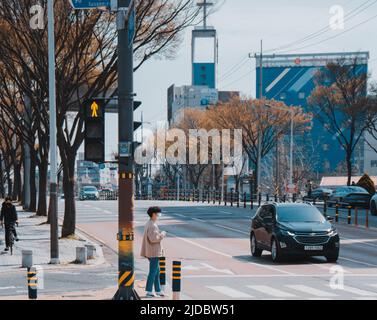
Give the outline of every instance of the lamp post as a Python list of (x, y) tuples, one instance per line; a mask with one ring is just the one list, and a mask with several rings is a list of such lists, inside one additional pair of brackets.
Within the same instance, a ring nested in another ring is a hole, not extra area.
[(55, 61), (55, 47), (54, 24), (54, 0), (48, 0), (47, 4), (48, 16), (48, 58), (49, 80), (49, 106), (50, 120), (49, 118), (50, 126), (50, 207), (51, 205), (50, 212), (50, 264), (59, 264), (58, 228), (58, 207), (57, 194), (58, 190), (57, 167), (57, 154), (56, 111), (56, 96)]

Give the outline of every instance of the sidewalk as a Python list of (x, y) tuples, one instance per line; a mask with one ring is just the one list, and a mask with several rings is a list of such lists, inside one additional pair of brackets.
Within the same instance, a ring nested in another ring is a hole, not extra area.
[[(19, 242), (15, 242), (13, 256), (8, 252), (4, 252), (5, 245), (4, 234), (4, 229), (0, 229), (0, 272), (7, 272), (13, 270), (21, 269), (22, 254), (22, 250), (33, 250), (33, 265), (43, 265), (45, 269), (50, 267), (52, 268), (58, 266), (49, 265), (50, 257), (50, 226), (45, 223), (47, 217), (36, 217), (33, 213), (21, 211), (18, 207), (19, 226), (17, 230)], [(76, 247), (83, 246), (90, 243), (96, 245), (96, 258), (88, 261), (87, 265), (98, 265), (105, 262), (102, 249), (99, 245), (89, 241), (86, 237), (78, 231), (76, 239), (59, 239), (59, 245), (60, 267), (68, 265), (72, 266), (76, 258)], [(61, 226), (59, 226), (59, 234), (61, 234)]]
[[(58, 294), (48, 294), (38, 293), (38, 300), (112, 300), (112, 298), (115, 294), (117, 290), (116, 286), (113, 287), (109, 287), (101, 290), (93, 291), (94, 290), (86, 291), (85, 290), (74, 292), (70, 292)], [(150, 298), (150, 299), (145, 298), (145, 280), (135, 281), (135, 289), (139, 296), (141, 300), (152, 301), (164, 301), (172, 299), (172, 295), (166, 290), (166, 297), (161, 298), (161, 297)], [(28, 300), (27, 294), (20, 296), (2, 296), (0, 299), (3, 300)]]

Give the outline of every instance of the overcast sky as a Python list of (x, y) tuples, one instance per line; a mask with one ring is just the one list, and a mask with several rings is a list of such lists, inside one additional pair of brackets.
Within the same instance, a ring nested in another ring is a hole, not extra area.
[[(222, 90), (238, 90), (243, 94), (255, 96), (255, 63), (254, 59), (246, 61), (246, 57), (251, 53), (260, 52), (260, 40), (263, 39), (264, 45), (266, 51), (292, 43), (327, 27), (331, 17), (330, 8), (335, 5), (341, 5), (344, 9), (346, 17), (344, 30), (325, 29), (321, 34), (305, 42), (297, 43), (278, 53), (310, 53), (364, 51), (370, 51), (370, 60), (369, 69), (373, 79), (377, 81), (377, 43), (376, 39), (377, 23), (377, 0), (319, 0), (313, 1), (291, 0), (218, 0), (224, 3), (218, 11), (209, 18), (209, 24), (218, 30), (219, 44), (219, 79), (218, 88)], [(151, 60), (147, 62), (135, 73), (135, 90), (137, 94), (137, 99), (143, 101), (143, 105), (135, 115), (140, 120), (140, 112), (143, 111), (144, 121), (151, 122), (154, 127), (156, 122), (166, 120), (167, 114), (166, 92), (168, 87), (172, 84), (180, 85), (191, 84), (191, 69), (190, 65), (191, 55), (191, 30), (187, 30), (183, 42), (175, 60)], [(117, 149), (117, 140), (116, 115), (108, 116), (107, 125), (107, 153)], [(236, 71), (229, 74), (229, 70)]]

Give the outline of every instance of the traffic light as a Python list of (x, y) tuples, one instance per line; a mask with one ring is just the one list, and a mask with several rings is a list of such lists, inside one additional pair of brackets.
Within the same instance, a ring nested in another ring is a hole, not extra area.
[(85, 160), (97, 163), (103, 163), (105, 160), (105, 102), (100, 100), (88, 100), (84, 103), (85, 113)]

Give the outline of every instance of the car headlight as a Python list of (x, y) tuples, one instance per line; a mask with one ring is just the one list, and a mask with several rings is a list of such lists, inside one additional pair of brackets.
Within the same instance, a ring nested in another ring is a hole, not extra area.
[(336, 230), (334, 229), (333, 229), (328, 232), (328, 236), (333, 237), (337, 235), (338, 234)]
[(282, 232), (282, 234), (293, 237), (294, 235), (295, 237), (295, 233), (288, 230), (281, 230)]

